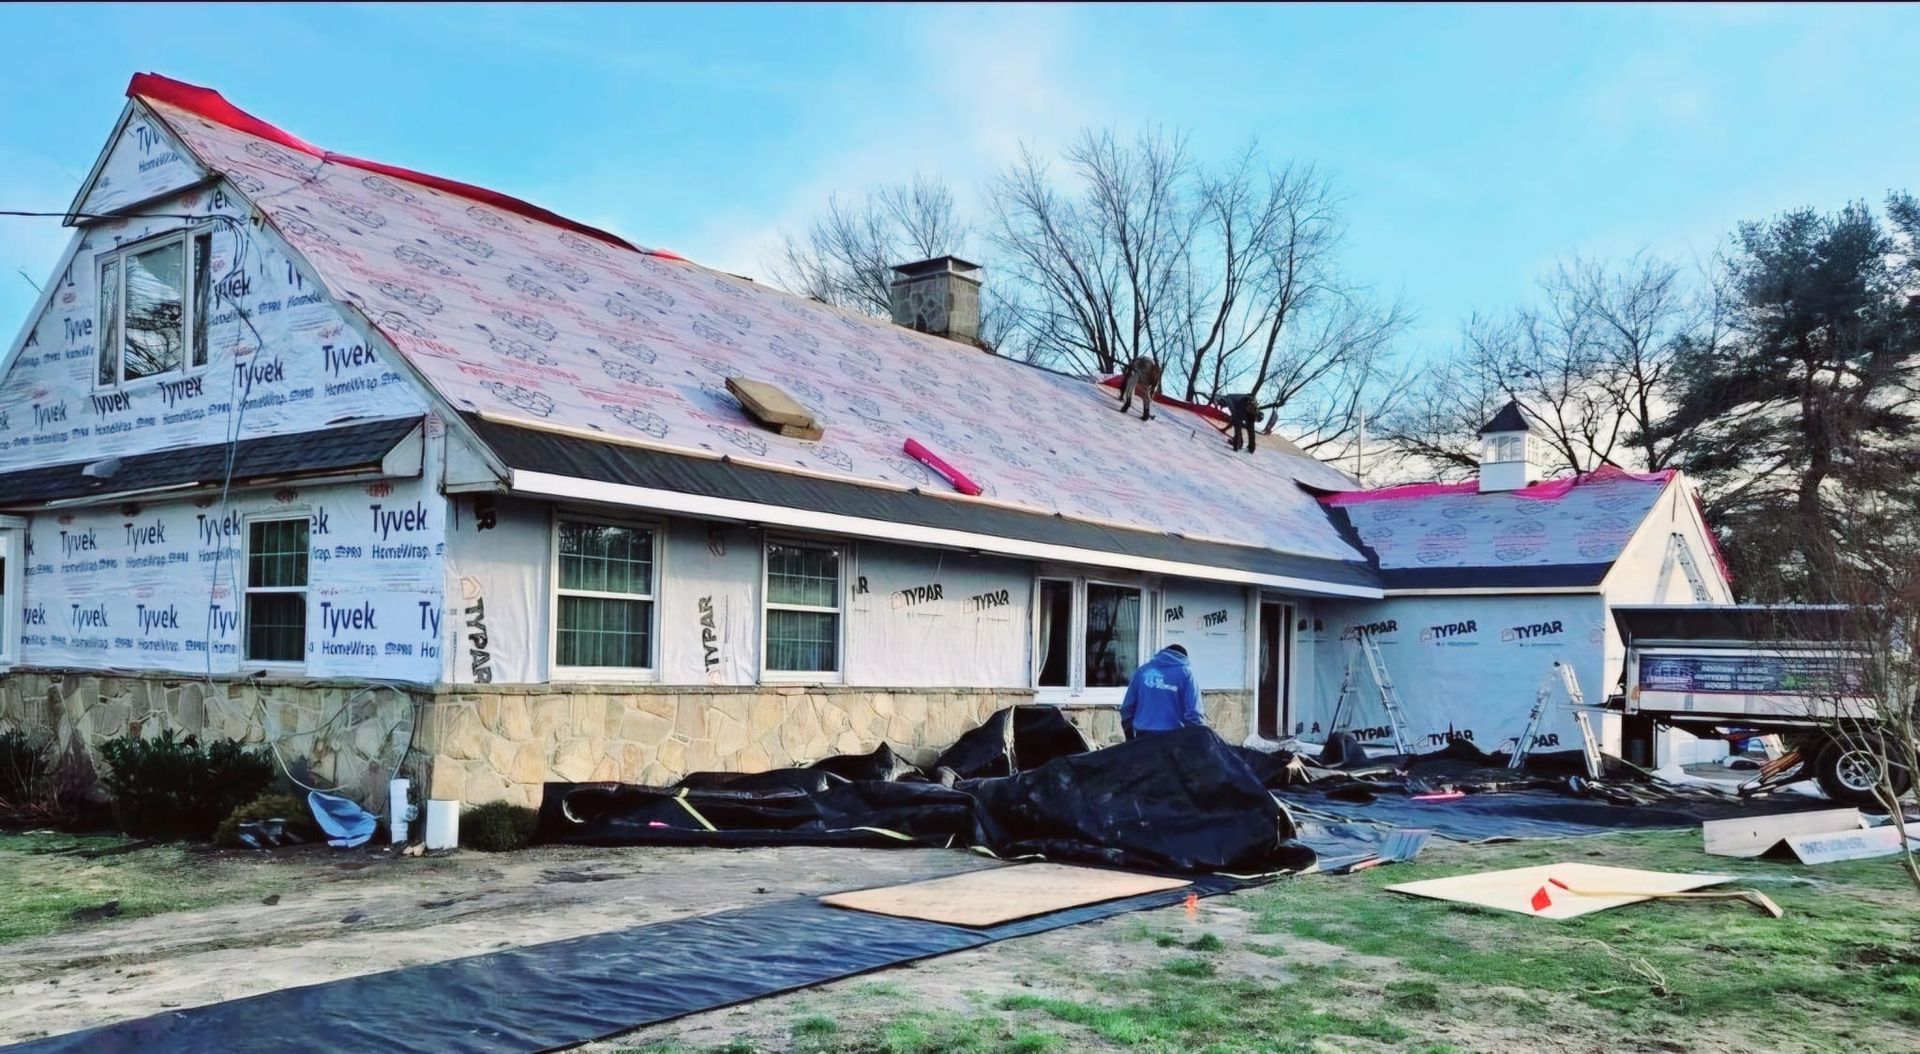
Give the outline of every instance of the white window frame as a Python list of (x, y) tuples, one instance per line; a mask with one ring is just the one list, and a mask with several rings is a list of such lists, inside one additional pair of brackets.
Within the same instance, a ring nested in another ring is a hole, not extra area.
[[(95, 356), (88, 365), (90, 386), (97, 391), (107, 391), (174, 378), (191, 376), (210, 367), (213, 359), (211, 327), (208, 336), (207, 362), (195, 363), (193, 342), (197, 298), (194, 287), (193, 244), (202, 234), (208, 237), (209, 285), (218, 286), (211, 270), (215, 224), (205, 223), (187, 226), (95, 253), (93, 275), (95, 286), (94, 322), (96, 329)], [(183, 265), (182, 318), (182, 362), (177, 368), (136, 378), (126, 378), (124, 350), (127, 258), (174, 242), (181, 244)], [(107, 330), (102, 309), (105, 296), (102, 275), (109, 262), (118, 262), (115, 279), (119, 285), (116, 309), (119, 317), (113, 331), (121, 344), (113, 350), (116, 374), (111, 382), (100, 381), (99, 356), (104, 352)], [(213, 313), (216, 292), (210, 288), (208, 292), (209, 314)]]
[[(1031, 641), (1029, 686), (1037, 692), (1071, 696), (1079, 686), (1073, 643), (1082, 640), (1081, 625), (1082, 615), (1078, 583), (1073, 576), (1042, 574), (1036, 576), (1032, 589), (1032, 603), (1030, 613)], [(1068, 644), (1067, 684), (1042, 686), (1040, 682), (1046, 643), (1041, 636), (1044, 586), (1048, 582), (1063, 583), (1068, 587), (1069, 600), (1068, 615)]]
[[(1159, 625), (1152, 613), (1157, 610), (1161, 591), (1150, 582), (1043, 571), (1035, 575), (1030, 611), (1031, 643), (1029, 684), (1034, 690), (1038, 702), (1118, 706), (1123, 702), (1127, 686), (1091, 687), (1087, 685), (1086, 653), (1088, 622), (1088, 586), (1100, 586), (1133, 591), (1139, 595), (1141, 606), (1137, 652), (1138, 661), (1143, 662), (1152, 654), (1158, 641)], [(1072, 592), (1068, 687), (1039, 685), (1042, 654), (1040, 623), (1041, 584), (1046, 581), (1069, 582)]]
[(20, 663), (22, 655), (21, 639), (24, 633), (25, 591), (25, 541), (29, 524), (24, 518), (0, 515), (0, 558), (4, 558), (4, 580), (0, 585), (4, 592), (4, 605), (0, 607), (0, 670)]
[[(658, 681), (661, 662), (661, 618), (666, 526), (664, 522), (652, 519), (616, 517), (603, 514), (555, 508), (551, 513), (549, 527), (548, 614), (548, 659), (549, 681), (580, 681), (626, 683), (652, 683)], [(569, 595), (624, 600), (644, 600), (650, 603), (648, 654), (649, 665), (644, 667), (569, 666), (559, 663), (558, 642), (561, 595)], [(563, 590), (560, 585), (560, 530), (563, 521), (567, 521), (648, 531), (651, 545), (651, 592), (647, 595), (570, 589)]]
[[(236, 627), (236, 661), (240, 668), (284, 672), (304, 672), (314, 644), (314, 627), (311, 591), (314, 587), (315, 561), (313, 557), (312, 510), (304, 507), (290, 507), (252, 513), (242, 517), (239, 566), (238, 570), (239, 620)], [(305, 585), (296, 589), (289, 587), (259, 587), (258, 592), (301, 593), (306, 610), (305, 631), (301, 658), (297, 660), (259, 659), (250, 655), (251, 599), (256, 590), (251, 583), (252, 526), (258, 522), (305, 521), (309, 525), (308, 565)]]
[[(848, 615), (848, 570), (851, 553), (846, 541), (767, 533), (761, 540), (760, 620), (759, 649), (760, 681), (767, 683), (844, 684), (848, 660), (846, 650)], [(769, 611), (782, 610), (834, 614), (836, 619), (836, 669), (831, 671), (797, 671), (777, 670), (770, 668)], [(837, 606), (830, 608), (817, 606), (774, 603), (770, 601), (770, 549), (775, 545), (831, 550), (836, 556), (837, 580), (835, 592)]]

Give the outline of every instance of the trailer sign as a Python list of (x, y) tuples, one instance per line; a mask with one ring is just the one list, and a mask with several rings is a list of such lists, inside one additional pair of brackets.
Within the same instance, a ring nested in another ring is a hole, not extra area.
[(1759, 655), (1687, 656), (1642, 653), (1639, 657), (1638, 684), (1645, 691), (1755, 695), (1791, 695), (1826, 698), (1858, 695), (1863, 683), (1858, 659), (1829, 655)]

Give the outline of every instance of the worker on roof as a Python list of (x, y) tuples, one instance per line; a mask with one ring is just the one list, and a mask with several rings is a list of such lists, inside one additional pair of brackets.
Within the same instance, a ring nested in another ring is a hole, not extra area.
[(1206, 727), (1200, 708), (1200, 694), (1185, 648), (1177, 643), (1162, 649), (1136, 671), (1129, 684), (1120, 712), (1122, 726), (1126, 739), (1131, 740), (1138, 734), (1173, 731), (1186, 727)]

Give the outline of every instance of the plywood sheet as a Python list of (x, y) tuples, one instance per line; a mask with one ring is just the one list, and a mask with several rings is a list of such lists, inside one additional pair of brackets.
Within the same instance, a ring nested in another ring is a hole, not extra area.
[(1703, 822), (1702, 829), (1704, 851), (1708, 854), (1735, 857), (1759, 857), (1793, 835), (1835, 835), (1856, 832), (1862, 827), (1862, 817), (1855, 807), (1736, 818)]
[(990, 926), (1074, 907), (1187, 886), (1187, 881), (1105, 870), (1042, 863), (994, 868), (902, 885), (828, 895), (820, 899), (827, 905), (880, 914), (972, 927)]
[(765, 382), (740, 376), (730, 376), (725, 379), (725, 385), (752, 417), (770, 425), (809, 429), (815, 426), (815, 417), (779, 387)]
[(1579, 863), (1561, 863), (1457, 876), (1388, 886), (1391, 891), (1555, 919), (1571, 918), (1660, 896), (1731, 882), (1733, 876), (1720, 874), (1680, 874)]

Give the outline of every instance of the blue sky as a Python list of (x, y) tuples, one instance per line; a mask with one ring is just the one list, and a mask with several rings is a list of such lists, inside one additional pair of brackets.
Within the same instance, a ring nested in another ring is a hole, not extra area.
[[(1709, 252), (1736, 223), (1807, 203), (1826, 208), (1920, 186), (1920, 95), (1911, 76), (1920, 43), (1920, 7), (876, 7), (36, 7), (0, 6), (0, 38), (11, 42), (0, 78), (0, 208), (64, 208), (110, 129), (130, 73), (146, 69), (218, 89), (235, 103), (321, 146), (487, 185), (714, 266), (761, 277), (780, 231), (800, 229), (829, 196), (924, 172), (945, 174), (967, 204), (1024, 142), (1050, 149), (1084, 126), (1187, 128), (1200, 156), (1219, 156), (1256, 137), (1271, 157), (1312, 160), (1334, 176), (1347, 197), (1350, 273), (1418, 311), (1410, 351), (1449, 340), (1467, 313), (1521, 302), (1535, 277), (1567, 254), (1623, 255), (1643, 247), (1685, 259)], [(66, 239), (57, 221), (0, 220), (0, 329), (15, 333), (35, 295), (18, 270), (43, 284)]]

